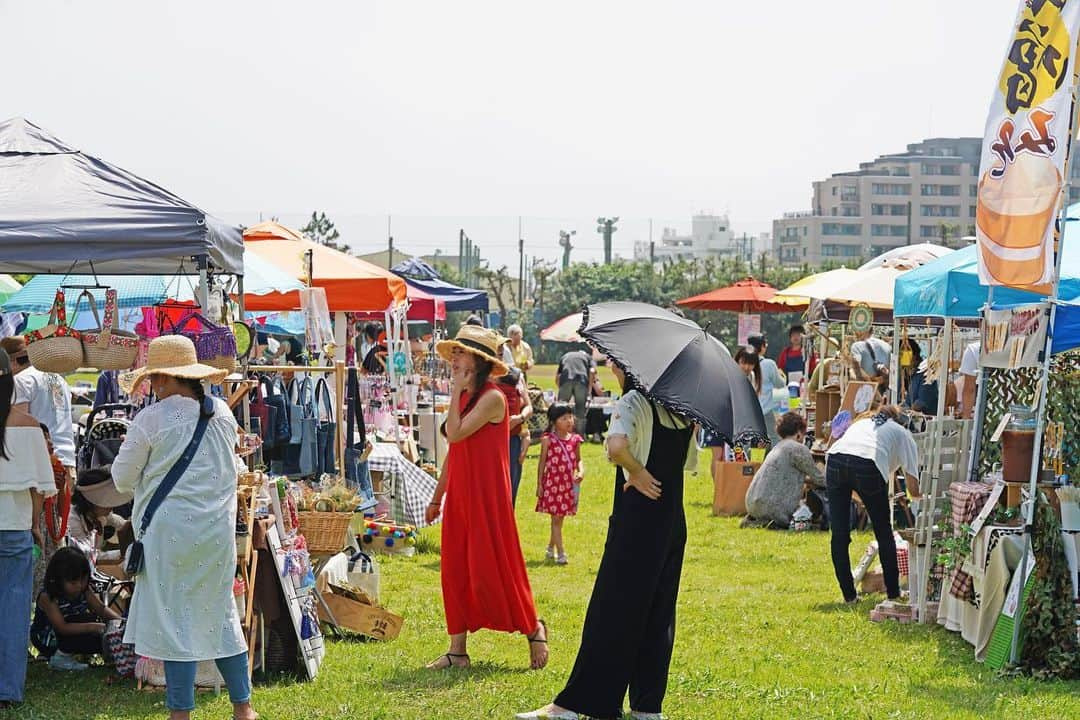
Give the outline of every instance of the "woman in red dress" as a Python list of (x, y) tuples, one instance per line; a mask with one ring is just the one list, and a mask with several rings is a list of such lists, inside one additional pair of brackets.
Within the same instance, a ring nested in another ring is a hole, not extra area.
[(454, 340), (439, 342), (437, 352), (451, 364), (451, 401), (444, 429), (450, 448), (432, 501), (425, 512), (429, 523), (442, 515), (442, 547), (441, 574), (445, 614), (450, 641), (449, 651), (428, 665), (431, 670), (470, 666), (466, 636), (483, 628), (525, 634), (529, 643), (531, 669), (542, 669), (548, 662), (546, 625), (538, 619), (519, 541), (511, 498), (508, 449), (509, 443), (507, 407), (503, 394), (489, 381), (508, 372), (498, 353), (501, 338), (493, 331), (465, 324)]

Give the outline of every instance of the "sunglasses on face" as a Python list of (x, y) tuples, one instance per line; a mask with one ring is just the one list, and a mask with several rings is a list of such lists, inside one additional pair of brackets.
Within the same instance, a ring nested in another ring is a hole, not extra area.
[(30, 362), (27, 354), (25, 353), (15, 356), (11, 359), (18, 365), (23, 366), (29, 365)]

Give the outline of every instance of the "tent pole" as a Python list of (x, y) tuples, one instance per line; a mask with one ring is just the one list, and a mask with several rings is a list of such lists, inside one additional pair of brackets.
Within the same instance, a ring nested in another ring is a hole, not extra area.
[[(973, 414), (972, 433), (968, 478), (971, 481), (977, 481), (979, 476), (978, 467), (978, 461), (982, 452), (983, 434), (981, 430), (982, 426), (986, 421), (987, 388), (989, 379), (989, 370), (980, 366), (975, 406)], [(987, 300), (984, 309), (989, 309), (993, 305), (994, 291), (994, 286), (990, 285), (988, 291)], [(984, 330), (982, 317), (980, 317), (980, 335)]]
[[(208, 257), (205, 255), (198, 255), (197, 260), (200, 281), (198, 302), (205, 313), (209, 305), (208, 267)], [(210, 318), (212, 321), (217, 322), (218, 318)]]
[[(237, 277), (237, 289), (239, 312), (241, 322), (246, 322), (246, 308), (244, 294), (244, 278), (242, 274)], [(250, 405), (249, 394), (245, 393), (242, 402), (242, 421), (244, 432), (250, 432)], [(241, 372), (245, 379), (247, 378), (247, 367), (250, 361), (250, 350), (242, 362)], [(258, 345), (253, 333), (251, 340), (254, 346)]]
[(945, 318), (941, 338), (941, 357), (942, 363), (938, 377), (938, 403), (936, 416), (940, 418), (945, 417), (946, 407), (946, 388), (950, 381), (949, 372), (949, 365), (952, 349), (952, 341), (954, 322), (953, 318)]
[(891, 402), (899, 406), (904, 401), (900, 396), (902, 385), (900, 381), (900, 372), (902, 372), (899, 364), (900, 342), (900, 323), (898, 318), (894, 315), (892, 324), (893, 328), (892, 349), (890, 361), (890, 390)]

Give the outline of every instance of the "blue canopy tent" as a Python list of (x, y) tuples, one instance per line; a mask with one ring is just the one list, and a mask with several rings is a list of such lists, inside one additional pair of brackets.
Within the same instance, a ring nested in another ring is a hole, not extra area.
[[(57, 289), (66, 286), (90, 286), (99, 285), (116, 289), (119, 309), (147, 307), (170, 299), (181, 300), (194, 300), (194, 286), (198, 281), (197, 276), (129, 275), (43, 275), (35, 275), (26, 285), (9, 296), (2, 304), (3, 312), (46, 313), (50, 311)], [(288, 292), (302, 288), (302, 283), (253, 253), (244, 253), (245, 276), (244, 294), (261, 295), (277, 292)], [(69, 311), (73, 310), (79, 294), (78, 289), (66, 292), (66, 303)], [(100, 308), (104, 302), (104, 292), (93, 292)]]
[(488, 311), (489, 303), (487, 291), (459, 287), (442, 280), (433, 267), (419, 258), (413, 257), (393, 267), (390, 271), (405, 279), (407, 284), (426, 293), (443, 302), (447, 311)]

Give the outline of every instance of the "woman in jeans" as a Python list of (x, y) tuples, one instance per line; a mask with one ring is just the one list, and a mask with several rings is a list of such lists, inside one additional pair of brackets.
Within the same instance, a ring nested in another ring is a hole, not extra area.
[(136, 654), (163, 661), (166, 681), (166, 704), (172, 720), (188, 720), (194, 707), (194, 685), (198, 661), (214, 660), (228, 688), (235, 720), (252, 720), (257, 717), (250, 704), (247, 648), (232, 592), (236, 563), (235, 529), (238, 464), (234, 450), (238, 437), (237, 423), (224, 400), (206, 397), (202, 381), (220, 383), (227, 372), (198, 363), (193, 342), (184, 336), (170, 335), (154, 339), (149, 345), (147, 366), (120, 377), (121, 386), (128, 394), (147, 380), (158, 401), (138, 412), (110, 469), (118, 492), (134, 492), (133, 524), (139, 528), (150, 499), (192, 440), (200, 417), (207, 417), (206, 429), (192, 460), (158, 508), (142, 540), (145, 560), (131, 601), (124, 641), (134, 644)]
[(53, 472), (43, 433), (37, 420), (21, 410), (14, 410), (11, 405), (14, 383), (10, 358), (4, 350), (0, 349), (0, 704), (0, 711), (22, 702), (27, 663), (27, 649), (29, 641), (29, 615), (32, 591), (33, 545), (32, 533), (45, 497), (56, 494)]
[(826, 486), (831, 516), (831, 555), (835, 573), (845, 602), (851, 604), (858, 600), (851, 569), (849, 551), (851, 522), (850, 511), (852, 492), (857, 491), (875, 531), (888, 599), (896, 599), (900, 596), (898, 563), (891, 522), (888, 478), (894, 477), (898, 469), (903, 469), (911, 493), (918, 495), (918, 456), (916, 444), (910, 432), (897, 422), (900, 416), (897, 407), (890, 405), (881, 408), (873, 417), (857, 420), (827, 452)]

